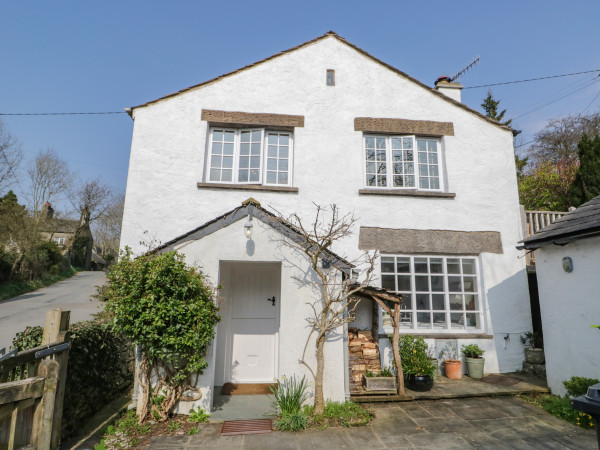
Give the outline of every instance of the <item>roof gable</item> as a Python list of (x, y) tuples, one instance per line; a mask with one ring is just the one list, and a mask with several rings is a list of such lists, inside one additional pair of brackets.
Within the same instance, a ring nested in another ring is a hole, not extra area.
[(430, 87), (393, 66), (382, 61), (362, 49), (351, 43), (333, 31), (329, 31), (323, 35), (286, 50), (280, 52), (258, 61), (235, 70), (195, 85), (180, 90), (151, 101), (125, 109), (131, 117), (134, 109), (148, 106), (153, 104), (179, 95), (183, 93), (203, 87), (252, 68), (266, 62), (316, 43), (328, 38), (333, 38), (354, 50), (368, 59), (378, 64), (444, 100), (460, 108), (473, 114), (489, 123), (493, 124), (502, 129), (513, 132), (511, 128), (496, 121), (467, 106), (464, 104), (453, 99)]
[[(259, 220), (268, 225), (287, 238), (297, 243), (304, 241), (301, 232), (295, 227), (264, 208), (255, 199), (248, 199), (242, 203), (242, 205), (208, 222), (161, 245), (149, 253), (174, 251), (176, 245), (201, 239), (249, 216)], [(324, 253), (334, 267), (346, 271), (354, 267), (354, 265), (338, 255), (326, 249)]]

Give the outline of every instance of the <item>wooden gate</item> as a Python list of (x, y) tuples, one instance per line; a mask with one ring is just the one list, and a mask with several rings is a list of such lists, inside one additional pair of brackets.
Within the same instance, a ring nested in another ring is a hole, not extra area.
[(27, 446), (43, 450), (58, 448), (60, 437), (64, 393), (70, 344), (68, 329), (70, 312), (58, 310), (47, 311), (44, 327), (42, 346), (20, 352), (13, 351), (0, 358), (0, 448), (12, 449)]

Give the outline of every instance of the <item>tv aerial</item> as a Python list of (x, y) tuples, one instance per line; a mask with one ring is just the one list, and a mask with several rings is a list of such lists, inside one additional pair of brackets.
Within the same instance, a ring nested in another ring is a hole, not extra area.
[(449, 81), (452, 82), (457, 82), (459, 81), (461, 76), (474, 67), (480, 62), (480, 56), (476, 55), (469, 64), (468, 64), (461, 70), (452, 76), (451, 76)]

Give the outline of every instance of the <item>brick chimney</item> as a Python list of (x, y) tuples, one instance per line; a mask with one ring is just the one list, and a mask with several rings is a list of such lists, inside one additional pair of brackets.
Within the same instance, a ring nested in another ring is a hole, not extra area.
[(51, 204), (52, 203), (46, 202), (42, 209), (41, 213), (42, 219), (47, 220), (53, 219), (53, 215), (54, 211)]
[(446, 76), (441, 76), (436, 80), (435, 85), (435, 90), (436, 90), (450, 98), (459, 102), (461, 102), (461, 91), (463, 87), (460, 83), (455, 83), (451, 81), (450, 77)]

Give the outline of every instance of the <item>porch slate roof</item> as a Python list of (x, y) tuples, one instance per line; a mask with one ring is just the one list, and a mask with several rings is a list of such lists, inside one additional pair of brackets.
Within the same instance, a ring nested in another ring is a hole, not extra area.
[(600, 235), (600, 195), (582, 205), (578, 208), (566, 214), (551, 224), (546, 227), (540, 232), (529, 237), (523, 240), (521, 245), (516, 248), (533, 250), (550, 244), (564, 245), (570, 242), (581, 239)]
[[(242, 205), (217, 217), (206, 223), (163, 244), (147, 253), (166, 252), (174, 250), (177, 244), (200, 239), (249, 216), (250, 215), (273, 228), (284, 236), (298, 243), (303, 238), (301, 233), (298, 229), (288, 222), (262, 207), (259, 202), (251, 198), (243, 202)], [(325, 250), (324, 254), (330, 261), (333, 266), (341, 270), (348, 270), (354, 267), (354, 265), (342, 257), (331, 251)]]

